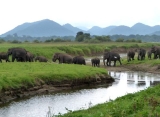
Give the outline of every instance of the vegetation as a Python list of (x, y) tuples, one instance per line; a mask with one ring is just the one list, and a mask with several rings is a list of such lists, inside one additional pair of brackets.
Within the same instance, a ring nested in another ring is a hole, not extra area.
[(59, 115), (56, 117), (159, 117), (160, 115), (160, 94), (160, 85), (158, 85), (154, 87), (151, 87), (143, 91), (138, 92), (133, 94), (128, 94), (125, 96), (120, 97), (113, 101), (114, 100), (110, 100), (109, 102), (103, 104), (99, 104), (86, 110), (81, 110), (73, 112), (71, 111), (68, 113), (64, 115)]
[(12, 35), (8, 35), (5, 37), (0, 37), (0, 43), (4, 42), (17, 43), (21, 43), (26, 41), (36, 43), (49, 42), (47, 43), (62, 42), (71, 42), (71, 41), (92, 43), (109, 42), (135, 42), (139, 43), (144, 42), (159, 42), (160, 35), (128, 35), (117, 35), (119, 34), (113, 35), (92, 35), (89, 33), (85, 33), (81, 31), (76, 33), (78, 34), (74, 37), (75, 36), (57, 36), (41, 37), (33, 37), (24, 35), (22, 36), (18, 36), (16, 33)]
[(83, 79), (87, 77), (91, 77), (96, 75), (101, 74), (107, 75), (108, 74), (106, 70), (101, 68), (96, 68), (88, 66), (71, 64), (64, 64), (46, 63), (41, 63), (37, 62), (31, 63), (27, 62), (23, 63), (19, 62), (9, 63), (3, 63), (5, 62), (1, 63), (1, 67), (0, 74), (1, 74), (0, 79), (0, 92), (1, 90), (16, 89), (22, 87), (31, 87), (36, 85), (37, 81), (42, 82), (42, 81), (45, 83), (54, 81), (59, 82), (66, 80), (70, 81), (74, 79)]
[[(57, 64), (49, 62), (47, 63), (41, 63), (37, 62), (31, 63), (27, 62), (23, 63), (19, 62), (9, 63), (3, 62), (1, 63), (0, 72), (1, 76), (0, 77), (0, 91), (5, 90), (12, 89), (16, 89), (22, 87), (30, 87), (34, 86), (39, 82), (43, 83), (47, 82), (68, 80), (85, 78), (89, 76), (93, 76), (99, 74), (103, 74), (107, 75), (107, 70), (100, 68), (96, 68), (88, 66), (78, 65), (70, 64), (72, 65), (64, 64)], [(149, 117), (147, 116), (153, 117), (160, 116), (160, 105), (159, 107), (160, 102), (159, 98), (160, 94), (160, 85), (150, 88), (144, 91), (133, 94), (129, 94), (125, 96), (118, 98), (114, 101), (110, 100), (110, 102), (98, 105), (87, 110), (82, 110), (65, 114), (64, 117), (122, 117), (140, 117), (138, 116)], [(73, 42), (57, 43), (31, 43), (25, 42), (27, 43), (1, 43), (0, 52), (5, 51), (4, 52), (8, 50), (8, 48), (15, 47), (22, 47), (29, 51), (34, 53), (36, 55), (44, 55), (51, 60), (52, 56), (55, 52), (64, 52), (68, 53), (72, 55), (82, 55), (87, 56), (91, 55), (102, 54), (105, 50), (107, 51), (113, 49), (123, 48), (127, 50), (129, 48), (138, 48), (142, 47), (145, 48), (149, 48), (154, 45), (160, 45), (160, 44), (156, 43), (145, 43), (123, 42), (91, 43)], [(136, 60), (128, 63), (126, 59), (121, 62), (124, 64), (148, 64), (152, 66), (156, 64), (160, 64), (160, 62), (155, 60), (151, 60), (145, 59), (147, 60), (141, 61)]]

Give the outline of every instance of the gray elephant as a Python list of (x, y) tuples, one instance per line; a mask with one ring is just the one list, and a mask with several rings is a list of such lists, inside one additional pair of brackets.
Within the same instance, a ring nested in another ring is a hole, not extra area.
[(100, 65), (100, 59), (96, 57), (97, 58), (92, 58), (91, 60), (92, 66), (94, 66), (95, 68), (95, 66), (99, 67)]
[(145, 59), (146, 51), (145, 49), (141, 48), (138, 50), (138, 58), (136, 59), (140, 60), (144, 60)]
[(74, 58), (70, 55), (65, 53), (55, 53), (52, 58), (52, 61), (55, 62), (57, 61), (55, 60), (59, 60), (59, 63), (66, 63), (71, 64), (73, 59)]
[(120, 55), (118, 53), (112, 52), (105, 52), (103, 55), (103, 62), (105, 66), (105, 61), (107, 58), (107, 63), (106, 61), (107, 66), (111, 66), (111, 61), (114, 61), (114, 66), (116, 66), (116, 61), (119, 61), (120, 65), (122, 65), (120, 58)]
[(12, 61), (13, 63), (15, 59), (20, 60), (24, 62), (26, 61), (26, 59), (27, 51), (23, 48), (9, 48), (7, 53), (8, 55), (12, 55)]
[(72, 63), (77, 64), (83, 65), (81, 64), (86, 65), (86, 63), (84, 57), (80, 56), (75, 56), (73, 59)]
[(151, 49), (147, 51), (148, 60), (149, 59), (151, 59), (152, 53)]
[(135, 52), (135, 51), (131, 49), (127, 51), (127, 60), (128, 62), (132, 60), (134, 60)]
[(35, 58), (34, 54), (30, 53), (32, 52), (27, 51), (26, 60), (26, 61), (33, 62), (34, 62), (34, 56)]
[(0, 62), (2, 62), (2, 60), (6, 60), (6, 62), (11, 62), (9, 61), (9, 57), (8, 53), (4, 52), (1, 52), (0, 55)]
[(155, 59), (159, 58), (160, 60), (160, 47), (158, 46), (155, 46), (151, 47), (151, 52), (154, 53), (154, 59)]
[(38, 59), (39, 62), (47, 62), (48, 61), (46, 57), (42, 56), (38, 56), (36, 57), (35, 58), (35, 63)]

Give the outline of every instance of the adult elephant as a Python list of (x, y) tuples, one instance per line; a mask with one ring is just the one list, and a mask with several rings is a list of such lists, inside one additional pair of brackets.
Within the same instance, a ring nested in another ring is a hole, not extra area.
[(134, 60), (135, 52), (135, 51), (131, 49), (127, 51), (127, 60), (128, 62), (132, 60)]
[(107, 58), (107, 63), (106, 61), (107, 66), (111, 66), (111, 61), (114, 61), (114, 66), (116, 66), (116, 61), (119, 61), (120, 65), (122, 65), (120, 58), (120, 55), (118, 53), (112, 52), (105, 52), (103, 55), (103, 62), (105, 66), (105, 61)]
[(57, 61), (55, 60), (59, 60), (59, 63), (66, 63), (71, 64), (73, 59), (74, 58), (70, 55), (65, 53), (55, 53), (52, 58), (52, 61), (55, 62)]
[(97, 58), (92, 58), (91, 60), (92, 66), (94, 66), (95, 68), (95, 66), (99, 67), (100, 65), (100, 59), (96, 57)]
[(85, 65), (86, 65), (86, 63), (84, 57), (80, 56), (75, 56), (73, 59), (72, 63), (76, 64)]
[(6, 62), (10, 62), (9, 59), (9, 55), (5, 52), (1, 52), (0, 55), (0, 62), (2, 62), (2, 60), (6, 60)]
[(35, 58), (34, 54), (28, 51), (27, 50), (26, 61), (33, 62), (34, 62), (34, 58)]
[(151, 52), (154, 53), (154, 59), (159, 58), (160, 60), (160, 47), (158, 46), (154, 46), (152, 47), (151, 48)]
[(18, 59), (24, 62), (26, 61), (26, 59), (27, 51), (23, 48), (9, 48), (7, 54), (9, 55), (7, 56), (12, 55), (12, 61), (13, 63), (15, 59)]
[(136, 59), (140, 60), (144, 60), (145, 59), (146, 51), (145, 49), (141, 48), (138, 50), (138, 58)]
[(35, 63), (38, 59), (39, 62), (47, 62), (48, 61), (46, 57), (42, 56), (38, 56), (36, 57), (35, 58)]

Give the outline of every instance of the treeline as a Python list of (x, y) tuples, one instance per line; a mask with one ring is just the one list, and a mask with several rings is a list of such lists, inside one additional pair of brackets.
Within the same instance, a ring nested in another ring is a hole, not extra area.
[(77, 32), (76, 36), (64, 36), (62, 37), (58, 36), (42, 37), (37, 37), (25, 36), (25, 35), (21, 37), (16, 34), (10, 35), (5, 36), (7, 37), (0, 37), (0, 43), (5, 42), (15, 43), (30, 42), (38, 43), (45, 42), (69, 42), (73, 41), (80, 42), (92, 43), (105, 42), (109, 42), (113, 41), (118, 42), (160, 42), (160, 36), (158, 35), (127, 35), (129, 36), (123, 35), (104, 35), (100, 36), (94, 35), (90, 35), (90, 33), (86, 33), (79, 31), (81, 32)]

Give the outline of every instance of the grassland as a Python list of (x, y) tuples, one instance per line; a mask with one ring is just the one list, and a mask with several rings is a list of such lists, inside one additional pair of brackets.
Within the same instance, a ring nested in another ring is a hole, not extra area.
[[(1, 64), (0, 69), (1, 74), (0, 79), (0, 90), (10, 88), (18, 88), (24, 85), (28, 86), (29, 85), (35, 85), (35, 79), (40, 78), (40, 79), (49, 80), (64, 80), (64, 78), (70, 79), (77, 78), (85, 78), (85, 77), (97, 74), (106, 74), (107, 72), (106, 70), (102, 69), (93, 68), (89, 66), (65, 65), (67, 64), (58, 65), (60, 64), (55, 64), (51, 61), (52, 55), (56, 52), (61, 52), (68, 53), (74, 56), (77, 55), (91, 56), (92, 55), (100, 54), (102, 55), (105, 49), (109, 50), (119, 48), (126, 48), (124, 49), (131, 48), (138, 48), (140, 47), (149, 48), (153, 45), (156, 45), (152, 43), (117, 43), (113, 42), (107, 43), (100, 43), (96, 44), (82, 43), (68, 42), (70, 43), (37, 43), (39, 44), (31, 43), (24, 43), (18, 44), (2, 43), (0, 44), (1, 48), (0, 47), (0, 52), (7, 52), (8, 48), (15, 47), (22, 47), (36, 55), (42, 55), (47, 57), (50, 61), (51, 62), (45, 63), (38, 63), (40, 62), (34, 63), (28, 63), (30, 62), (25, 63), (13, 62), (7, 63), (3, 61)], [(128, 63), (131, 64), (140, 64), (140, 62), (140, 61), (136, 61)], [(128, 64), (125, 60), (124, 59), (123, 64)], [(151, 61), (147, 60), (149, 61), (144, 60), (146, 61), (141, 61), (142, 62), (146, 62), (148, 63)], [(151, 62), (153, 64), (158, 64), (158, 62), (154, 61), (156, 62)], [(157, 43), (156, 43), (157, 46), (159, 44)]]
[[(6, 91), (12, 89), (19, 89), (22, 87), (32, 87), (36, 86), (38, 82), (45, 83), (55, 81), (59, 82), (68, 80), (79, 79), (85, 79), (86, 77), (90, 77), (94, 76), (98, 74), (102, 74), (107, 75), (107, 70), (102, 68), (95, 68), (90, 66), (78, 65), (59, 64), (51, 62), (52, 55), (56, 52), (62, 52), (71, 54), (72, 56), (79, 55), (84, 55), (85, 57), (100, 54), (102, 55), (105, 50), (109, 50), (122, 48), (127, 50), (129, 48), (138, 48), (142, 47), (145, 48), (149, 48), (153, 45), (160, 45), (160, 44), (156, 43), (115, 43), (116, 42), (91, 44), (87, 43), (75, 43), (71, 42), (69, 43), (37, 43), (39, 44), (30, 43), (14, 44), (2, 43), (0, 44), (1, 48), (0, 47), (0, 52), (4, 51), (5, 52), (12, 47), (22, 47), (36, 55), (42, 55), (48, 58), (50, 62), (46, 63), (32, 62), (34, 63), (24, 62), (11, 62), (7, 63), (3, 61), (0, 65), (0, 92)], [(160, 105), (159, 107), (160, 101), (160, 86), (156, 86), (148, 89), (144, 91), (133, 94), (131, 94), (119, 98), (114, 101), (109, 101), (111, 102), (98, 105), (87, 110), (83, 110), (69, 113), (64, 115), (64, 117), (149, 117), (147, 116), (153, 117), (160, 116)], [(128, 63), (126, 59), (122, 60), (122, 64), (126, 66), (133, 65), (140, 65), (147, 66), (145, 65), (154, 66), (160, 63), (160, 62), (156, 60), (149, 60), (147, 59), (143, 61), (139, 61), (135, 60)]]

